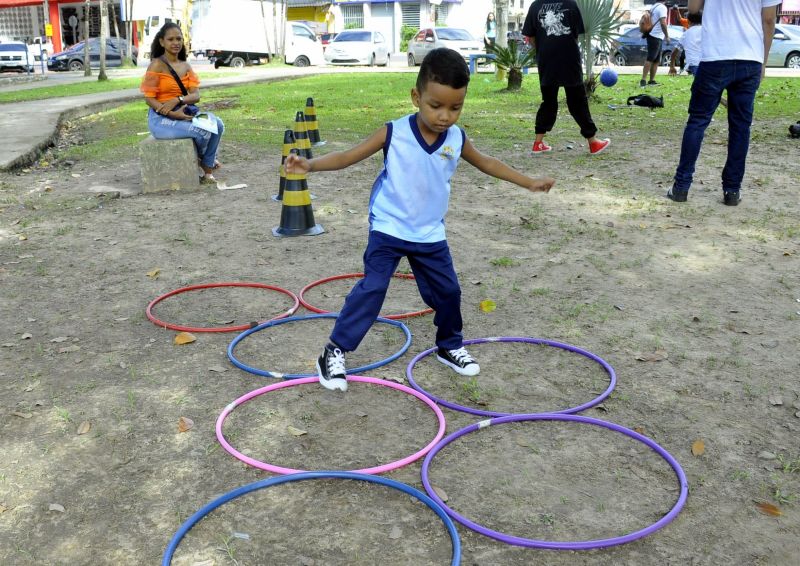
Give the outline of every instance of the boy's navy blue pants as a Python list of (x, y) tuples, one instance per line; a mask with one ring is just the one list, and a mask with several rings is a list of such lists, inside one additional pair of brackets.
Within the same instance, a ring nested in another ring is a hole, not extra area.
[(437, 328), (436, 345), (446, 349), (457, 349), (463, 345), (462, 320), (460, 306), (461, 292), (447, 242), (421, 243), (405, 241), (377, 231), (370, 231), (367, 248), (364, 254), (364, 277), (356, 284), (348, 295), (330, 337), (331, 341), (345, 351), (354, 351), (368, 332), (380, 312), (392, 277), (402, 257), (407, 257), (423, 301), (435, 311), (434, 322)]

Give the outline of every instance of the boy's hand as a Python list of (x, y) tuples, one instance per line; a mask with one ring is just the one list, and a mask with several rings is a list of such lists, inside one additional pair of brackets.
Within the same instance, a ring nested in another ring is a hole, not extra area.
[(674, 65), (670, 65), (669, 72), (668, 70), (668, 75), (672, 76), (676, 76), (677, 74), (677, 69)]
[(556, 182), (554, 178), (548, 177), (542, 177), (530, 179), (528, 184), (524, 187), (533, 192), (548, 192)]
[(297, 174), (305, 174), (310, 172), (311, 167), (308, 159), (292, 153), (287, 156), (284, 166), (286, 173)]

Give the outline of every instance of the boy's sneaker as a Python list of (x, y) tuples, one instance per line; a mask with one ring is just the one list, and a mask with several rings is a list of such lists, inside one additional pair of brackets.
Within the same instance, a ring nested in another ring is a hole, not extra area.
[(654, 80), (649, 80), (647, 84), (649, 86), (657, 86), (661, 84), (659, 83)]
[(442, 363), (450, 367), (461, 375), (468, 376), (474, 376), (479, 374), (480, 368), (478, 364), (465, 348), (461, 348), (450, 350), (439, 348), (437, 354), (437, 359)]
[(740, 193), (737, 191), (725, 191), (723, 195), (723, 203), (728, 206), (738, 206), (741, 200)]
[(336, 390), (347, 391), (347, 387), (345, 363), (345, 353), (339, 348), (330, 344), (324, 348), (323, 354), (317, 360), (316, 366), (321, 385), (327, 389), (332, 390)]
[(640, 79), (639, 86), (641, 87), (645, 87), (647, 84), (645, 80), (643, 78), (641, 81)]
[(532, 151), (534, 154), (538, 154), (552, 151), (552, 148), (543, 142), (534, 142), (532, 147)]
[(597, 140), (589, 144), (590, 154), (595, 155), (599, 154), (607, 148), (610, 144), (610, 139), (604, 139), (602, 140)]
[(688, 195), (688, 191), (678, 191), (673, 185), (668, 191), (666, 195), (667, 198), (675, 202), (686, 202)]

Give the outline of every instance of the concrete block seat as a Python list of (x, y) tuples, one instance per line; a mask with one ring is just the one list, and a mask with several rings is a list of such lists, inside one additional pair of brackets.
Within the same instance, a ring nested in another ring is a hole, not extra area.
[(197, 188), (199, 184), (198, 158), (193, 140), (189, 138), (158, 140), (151, 135), (141, 142), (139, 146), (142, 185), (144, 193)]

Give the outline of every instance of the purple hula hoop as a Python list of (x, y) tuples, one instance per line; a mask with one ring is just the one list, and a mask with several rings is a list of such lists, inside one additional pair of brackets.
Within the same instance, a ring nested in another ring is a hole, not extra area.
[[(595, 406), (604, 400), (614, 390), (616, 383), (616, 375), (614, 370), (605, 360), (590, 352), (569, 344), (544, 339), (524, 337), (492, 337), (466, 340), (463, 345), (496, 342), (519, 342), (546, 345), (562, 349), (582, 355), (600, 364), (608, 374), (610, 379), (609, 385), (605, 391), (591, 401), (575, 407), (554, 411), (548, 411), (540, 414), (570, 414), (577, 413)], [(432, 348), (421, 353), (412, 359), (407, 367), (406, 376), (412, 387), (443, 406), (454, 410), (487, 417), (502, 417), (528, 413), (508, 413), (489, 411), (467, 407), (440, 398), (431, 394), (418, 385), (413, 378), (412, 371), (417, 362), (424, 357), (429, 355), (438, 349)]]
[[(218, 418), (216, 424), (216, 437), (225, 450), (236, 458), (251, 466), (278, 474), (287, 474), (305, 472), (304, 470), (299, 470), (272, 465), (246, 456), (231, 446), (224, 437), (222, 430), (225, 419), (234, 409), (251, 399), (267, 392), (287, 387), (319, 382), (319, 377), (308, 377), (274, 383), (268, 386), (249, 392), (226, 406)], [(429, 452), (441, 439), (444, 435), (446, 425), (445, 418), (441, 410), (433, 400), (429, 399), (422, 394), (404, 385), (376, 378), (363, 376), (347, 375), (347, 381), (381, 385), (398, 390), (413, 396), (422, 401), (432, 409), (437, 417), (439, 426), (436, 436), (429, 444), (419, 451), (400, 460), (379, 466), (351, 471), (357, 473), (370, 475), (379, 474), (399, 468), (419, 459)]]
[[(627, 543), (646, 536), (667, 525), (678, 515), (686, 501), (688, 493), (688, 484), (685, 474), (676, 459), (654, 441), (634, 431), (613, 423), (593, 418), (574, 415), (544, 414), (532, 415), (513, 415), (481, 421), (448, 435), (430, 451), (423, 462), (421, 474), (423, 484), (427, 493), (455, 520), (465, 526), (481, 534), (508, 544), (526, 547), (556, 550), (585, 550), (613, 546)], [(582, 541), (548, 541), (511, 536), (484, 527), (462, 516), (448, 507), (436, 493), (429, 481), (429, 466), (435, 455), (446, 445), (466, 434), (492, 425), (529, 420), (570, 421), (599, 426), (628, 436), (645, 444), (665, 459), (673, 469), (680, 484), (680, 493), (677, 501), (667, 514), (658, 521), (643, 529), (619, 537)]]

